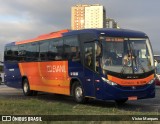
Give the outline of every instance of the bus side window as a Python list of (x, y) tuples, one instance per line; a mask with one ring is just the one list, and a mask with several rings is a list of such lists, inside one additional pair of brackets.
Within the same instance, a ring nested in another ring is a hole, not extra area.
[(79, 42), (77, 36), (67, 36), (69, 37), (65, 37), (64, 40), (64, 51), (65, 59), (66, 59), (74, 61), (80, 61), (80, 55)]
[(18, 61), (18, 46), (11, 46), (9, 50), (7, 52), (8, 55), (6, 56), (10, 57), (7, 59), (10, 61)]
[(63, 40), (61, 39), (52, 39), (50, 42), (49, 46), (48, 59), (51, 60), (58, 60), (56, 61), (61, 60), (63, 59)]
[(10, 61), (11, 59), (12, 54), (11, 47), (5, 47), (4, 60), (6, 61)]
[(49, 46), (49, 42), (45, 40), (45, 41), (40, 42), (40, 53), (39, 57), (40, 55), (40, 60), (43, 61), (49, 60), (48, 59), (48, 52)]
[(99, 58), (101, 55), (101, 50), (102, 52), (101, 48), (101, 44), (97, 42), (95, 44), (95, 52), (96, 56), (95, 61), (95, 71), (98, 72), (99, 72), (99, 66), (100, 68), (99, 63)]
[(21, 62), (25, 61), (26, 53), (26, 44), (21, 44), (23, 45), (19, 45), (19, 49), (18, 53), (19, 61), (23, 61)]
[(39, 46), (38, 42), (36, 43), (31, 43), (27, 44), (27, 48), (25, 49), (27, 49), (26, 58), (27, 61), (38, 61), (39, 59)]
[(91, 69), (93, 70), (93, 64), (94, 66), (93, 57), (93, 48), (91, 44), (90, 43), (86, 43), (85, 46), (84, 51), (85, 49), (85, 57), (84, 55), (85, 59), (85, 65)]

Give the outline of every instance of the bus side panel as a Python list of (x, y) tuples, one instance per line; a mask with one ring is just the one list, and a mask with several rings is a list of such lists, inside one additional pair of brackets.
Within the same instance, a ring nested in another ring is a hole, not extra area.
[(77, 79), (83, 88), (84, 92), (84, 96), (91, 97), (95, 97), (95, 87), (94, 76), (94, 72), (90, 70), (90, 69), (83, 66), (80, 62), (81, 61), (77, 62), (69, 61), (69, 74), (71, 78)]
[(21, 82), (21, 76), (20, 71), (18, 65), (18, 63), (16, 62), (5, 62), (4, 65), (4, 70), (5, 74), (4, 78), (4, 82), (7, 86), (17, 88), (21, 88), (22, 87)]
[(70, 83), (70, 79), (68, 75), (68, 61), (55, 61), (53, 62), (29, 62), (19, 63), (19, 65), (20, 71), (22, 76), (27, 76), (28, 80), (29, 80), (30, 88), (31, 90), (40, 91), (48, 92), (52, 93), (56, 93), (61, 94), (70, 95), (70, 86), (69, 88)]

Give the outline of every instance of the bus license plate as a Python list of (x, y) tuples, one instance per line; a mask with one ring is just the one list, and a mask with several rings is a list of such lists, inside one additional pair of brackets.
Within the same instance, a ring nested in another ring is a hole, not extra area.
[(130, 96), (132, 97), (128, 97), (128, 100), (137, 100), (137, 96)]

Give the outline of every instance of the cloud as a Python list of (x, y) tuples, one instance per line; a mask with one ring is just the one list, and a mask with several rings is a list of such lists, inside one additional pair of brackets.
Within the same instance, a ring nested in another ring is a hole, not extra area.
[[(5, 2), (1, 2), (0, 9), (0, 36), (0, 42), (3, 47), (6, 42), (17, 41), (25, 39), (28, 39), (44, 33), (55, 31), (65, 27), (67, 23), (68, 28), (70, 24), (68, 20), (70, 20), (68, 16), (67, 15), (69, 12), (65, 15), (64, 11), (66, 10), (62, 9), (59, 9), (57, 5), (54, 1), (50, 0), (35, 0), (31, 1), (25, 0), (16, 0), (12, 1), (8, 0), (5, 0)], [(66, 18), (66, 23), (62, 23), (64, 22), (64, 18)], [(1, 52), (2, 50), (4, 48), (1, 48)]]
[(84, 4), (96, 4), (98, 3), (105, 6), (107, 16), (115, 19), (122, 28), (126, 28), (143, 31), (147, 33), (150, 37), (154, 50), (159, 50), (159, 46), (157, 45), (159, 42), (159, 35), (160, 29), (159, 27), (160, 17), (158, 12), (160, 12), (160, 0), (149, 1), (143, 0), (0, 0), (0, 45), (0, 51), (3, 51), (4, 44), (13, 41), (17, 41), (25, 39), (29, 39), (37, 36), (41, 34), (59, 30), (63, 29), (70, 28), (71, 16), (71, 6), (81, 3)]
[(0, 51), (3, 51), (4, 44), (8, 43), (9, 42), (17, 41), (25, 39), (29, 39), (35, 37), (36, 37), (41, 34), (55, 31), (63, 29), (70, 28), (70, 12), (71, 8), (70, 8), (74, 3), (74, 1), (69, 1), (69, 4), (65, 5), (66, 1), (67, 0), (31, 0), (15, 0), (13, 1), (9, 0), (5, 0), (5, 1), (0, 0), (1, 4), (0, 5), (0, 32), (0, 42), (1, 46), (0, 47)]

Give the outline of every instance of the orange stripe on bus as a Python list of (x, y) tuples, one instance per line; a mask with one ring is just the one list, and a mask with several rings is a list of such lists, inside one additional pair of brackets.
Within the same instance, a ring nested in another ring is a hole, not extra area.
[[(53, 89), (52, 93), (57, 93), (56, 87), (57, 88), (62, 90), (58, 90), (58, 93), (65, 94), (70, 92), (70, 78), (68, 75), (68, 61), (53, 61), (51, 62), (27, 62), (19, 63), (19, 65), (21, 76), (25, 76), (28, 78), (31, 90), (36, 90), (40, 91), (51, 92), (46, 90), (49, 89), (49, 90), (53, 88), (54, 90)], [(37, 85), (37, 89), (36, 87)], [(49, 88), (46, 88), (47, 87)]]
[(154, 79), (154, 74), (151, 75), (145, 78), (141, 79), (122, 79), (109, 75), (108, 74), (108, 79), (111, 81), (123, 86), (137, 86), (144, 85), (148, 83), (150, 82), (148, 81), (152, 81), (150, 80)]
[[(56, 85), (46, 84), (45, 86), (48, 87), (53, 87), (57, 88), (68, 89), (69, 87), (70, 86), (66, 86)], [(43, 84), (34, 84), (34, 86), (44, 86)]]
[[(36, 85), (32, 85), (31, 88), (33, 90), (46, 92), (51, 93), (55, 93), (59, 94), (70, 95), (70, 90), (67, 90), (70, 88), (56, 87), (51, 86), (53, 87), (44, 86)], [(63, 90), (63, 94), (62, 92)]]
[(70, 30), (64, 29), (66, 30), (62, 30), (57, 32), (53, 32), (48, 34), (44, 34), (39, 36), (36, 38), (31, 39), (27, 40), (19, 41), (14, 44), (18, 45), (32, 42), (36, 42), (41, 40), (45, 40), (53, 38), (57, 38), (62, 37), (62, 33), (65, 33), (69, 31)]

